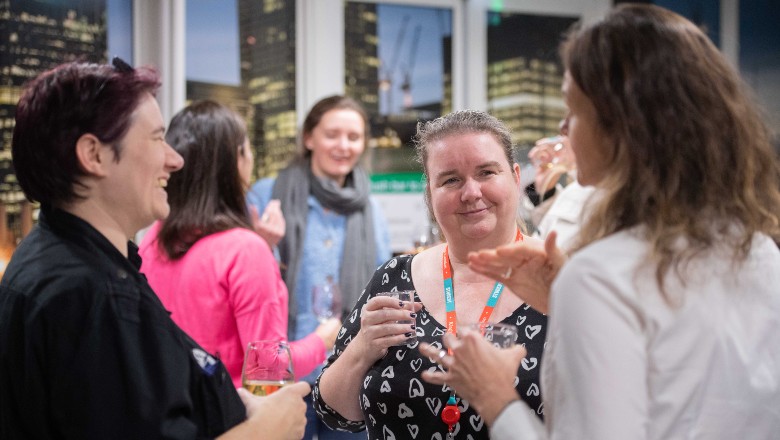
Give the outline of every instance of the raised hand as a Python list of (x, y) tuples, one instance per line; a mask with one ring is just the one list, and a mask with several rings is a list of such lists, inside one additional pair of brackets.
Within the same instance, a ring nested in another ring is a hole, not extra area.
[(565, 254), (555, 245), (557, 235), (553, 230), (548, 236), (543, 245), (536, 241), (526, 240), (502, 246), (495, 249), (483, 250), (469, 254), (469, 265), (472, 270), (502, 282), (516, 295), (536, 310), (542, 313), (547, 313), (551, 285), (566, 260)]
[(285, 235), (286, 223), (281, 208), (281, 204), (279, 200), (273, 198), (267, 205), (261, 217), (256, 207), (252, 205), (249, 206), (250, 214), (252, 219), (252, 223), (255, 230), (272, 248), (278, 244)]
[(527, 353), (521, 345), (515, 345), (511, 348), (503, 349), (494, 346), (483, 338), (478, 332), (462, 329), (458, 338), (448, 332), (443, 339), (446, 347), (452, 350), (453, 356), (447, 355), (445, 351), (424, 343), (420, 344), (420, 352), (442, 365), (447, 371), (423, 371), (422, 378), (431, 383), (441, 385), (446, 384), (456, 390), (459, 396), (467, 400), (490, 426), (506, 405), (519, 398), (514, 387), (514, 380), (520, 363)]

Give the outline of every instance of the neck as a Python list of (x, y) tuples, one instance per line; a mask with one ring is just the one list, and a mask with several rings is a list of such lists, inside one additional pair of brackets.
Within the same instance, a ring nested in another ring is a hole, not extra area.
[(453, 267), (457, 264), (462, 265), (466, 265), (468, 261), (468, 253), (486, 249), (491, 249), (514, 242), (517, 234), (517, 227), (515, 227), (509, 232), (504, 232), (498, 237), (493, 239), (489, 238), (465, 241), (461, 239), (456, 242), (447, 239), (449, 250), (450, 260)]
[(71, 214), (80, 218), (88, 223), (104, 236), (123, 256), (127, 257), (128, 253), (127, 243), (130, 238), (134, 234), (126, 232), (120, 223), (102, 206), (91, 199), (87, 199), (62, 206), (63, 210)]

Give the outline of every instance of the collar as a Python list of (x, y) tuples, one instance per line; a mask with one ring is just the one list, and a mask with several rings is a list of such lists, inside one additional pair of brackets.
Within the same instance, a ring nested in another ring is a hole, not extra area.
[(42, 204), (39, 219), (40, 227), (47, 229), (80, 247), (93, 252), (96, 248), (105, 258), (95, 258), (105, 266), (108, 260), (115, 266), (131, 269), (137, 274), (141, 266), (141, 258), (138, 252), (138, 245), (128, 240), (128, 254), (127, 258), (102, 234), (90, 224), (83, 219), (61, 209)]

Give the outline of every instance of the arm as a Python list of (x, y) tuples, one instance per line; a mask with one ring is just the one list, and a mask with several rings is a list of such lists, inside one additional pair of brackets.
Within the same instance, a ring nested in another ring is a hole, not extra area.
[[(236, 246), (234, 260), (226, 276), (226, 280), (242, 347), (246, 347), (253, 340), (287, 340), (288, 301), (287, 290), (280, 273), (278, 265), (266, 243), (249, 232), (245, 232), (241, 238), (231, 237)], [(291, 349), (296, 376), (302, 378), (324, 361), (326, 347), (324, 339), (315, 332), (300, 340), (291, 343)]]
[(650, 421), (647, 405), (649, 399), (647, 385), (648, 367), (644, 320), (636, 295), (632, 276), (634, 271), (630, 265), (610, 258), (602, 254), (586, 256), (578, 254), (561, 272), (553, 287), (550, 327), (548, 331), (549, 348), (544, 362), (549, 384), (544, 390), (547, 409), (557, 423), (551, 427), (551, 435), (558, 438), (645, 439)]
[[(356, 431), (363, 428), (363, 417), (357, 397), (367, 371), (373, 364), (384, 356), (389, 347), (405, 339), (405, 334), (412, 331), (408, 324), (395, 324), (398, 319), (409, 319), (409, 312), (400, 308), (397, 302), (389, 297), (373, 297), (374, 290), (380, 290), (381, 277), (375, 275), (347, 318), (337, 340), (334, 354), (315, 385), (314, 396), (314, 406), (321, 418), (328, 426)], [(421, 304), (417, 303), (414, 310), (420, 310)]]

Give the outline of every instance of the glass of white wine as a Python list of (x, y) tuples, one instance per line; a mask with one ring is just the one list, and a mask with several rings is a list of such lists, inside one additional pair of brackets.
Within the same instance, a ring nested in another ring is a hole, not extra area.
[(325, 283), (314, 286), (312, 290), (312, 312), (317, 318), (320, 324), (321, 324), (333, 318), (340, 320), (343, 312), (342, 297), (339, 286), (334, 280), (332, 276), (328, 274)]
[(295, 381), (292, 359), (289, 344), (285, 341), (262, 340), (250, 342), (246, 352), (242, 372), (242, 386), (256, 396), (266, 396), (286, 385), (291, 384)]

